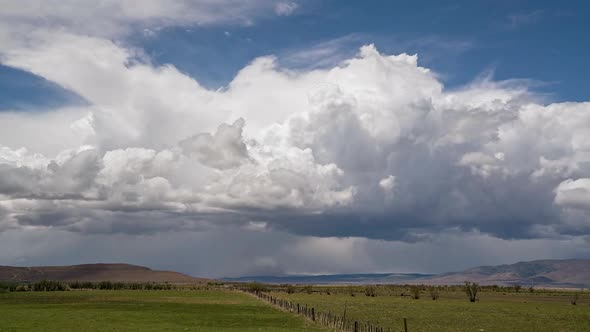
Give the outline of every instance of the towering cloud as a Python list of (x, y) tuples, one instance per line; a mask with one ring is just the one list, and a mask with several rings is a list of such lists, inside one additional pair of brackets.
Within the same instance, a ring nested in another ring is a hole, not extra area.
[[(36, 44), (3, 51), (3, 63), (41, 76), (75, 92), (90, 103), (85, 107), (51, 110), (51, 122), (46, 114), (0, 113), (0, 195), (0, 229), (27, 227), (52, 227), (83, 232), (118, 232), (137, 233), (176, 229), (201, 229), (221, 224), (245, 224), (262, 221), (268, 227), (306, 235), (351, 236), (416, 241), (438, 230), (476, 230), (505, 238), (553, 237), (587, 233), (590, 171), (590, 105), (585, 103), (540, 104), (525, 88), (505, 82), (480, 81), (459, 90), (447, 91), (432, 72), (417, 65), (417, 56), (380, 54), (371, 44), (362, 48), (358, 56), (330, 69), (296, 72), (279, 67), (273, 57), (258, 58), (242, 70), (224, 90), (208, 90), (171, 66), (155, 67), (136, 51), (100, 38), (55, 31), (36, 34)], [(21, 125), (24, 130), (15, 132), (8, 128)], [(47, 130), (39, 130), (35, 123), (44, 123)]]
[[(416, 242), (440, 232), (480, 232), (499, 238), (559, 238), (590, 233), (590, 103), (543, 104), (524, 86), (511, 82), (477, 81), (460, 89), (447, 90), (434, 72), (419, 66), (417, 55), (385, 55), (369, 44), (361, 48), (358, 55), (332, 68), (295, 71), (280, 67), (275, 57), (254, 58), (224, 89), (211, 91), (170, 65), (155, 66), (142, 51), (113, 40), (138, 25), (207, 24), (257, 16), (261, 6), (286, 16), (296, 8), (264, 1), (251, 6), (236, 2), (180, 1), (171, 7), (159, 1), (142, 2), (142, 11), (131, 10), (134, 1), (103, 2), (92, 10), (74, 3), (29, 2), (33, 12), (10, 1), (1, 4), (3, 25), (12, 20), (19, 24), (1, 34), (1, 64), (31, 72), (74, 92), (87, 101), (88, 105), (54, 109), (36, 113), (0, 112), (0, 229), (49, 228), (86, 233), (156, 233), (160, 231), (201, 230), (223, 226), (278, 230), (305, 235), (372, 238)], [(217, 5), (233, 8), (229, 15), (218, 17)], [(40, 25), (33, 16), (39, 9), (48, 20)]]

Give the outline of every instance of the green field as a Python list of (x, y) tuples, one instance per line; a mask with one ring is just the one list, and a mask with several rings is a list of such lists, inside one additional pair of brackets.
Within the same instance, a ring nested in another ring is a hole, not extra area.
[(238, 292), (217, 290), (133, 291), (94, 291), (0, 293), (0, 332), (11, 331), (321, 331), (321, 329), (299, 317), (275, 309), (251, 296)]
[[(237, 291), (221, 290), (184, 290), (145, 291), (119, 290), (115, 291), (99, 290), (52, 292), (22, 292), (0, 293), (0, 331), (276, 331), (328, 331), (296, 315), (283, 312), (249, 295)], [(402, 318), (407, 318), (409, 331), (501, 331), (554, 331), (558, 332), (575, 331), (590, 331), (590, 293), (584, 292), (575, 306), (568, 303), (572, 293), (551, 291), (530, 293), (490, 292), (481, 292), (477, 303), (469, 303), (463, 293), (454, 291), (441, 291), (439, 300), (433, 301), (425, 291), (418, 300), (400, 296), (399, 289), (381, 287), (376, 297), (365, 296), (362, 291), (363, 287), (357, 287), (353, 297), (346, 287), (315, 287), (312, 295), (305, 292), (303, 288), (292, 294), (284, 292), (271, 292), (273, 296), (314, 307), (316, 311), (329, 312), (342, 315), (346, 303), (348, 319), (376, 323), (383, 327), (402, 331)]]
[(271, 295), (291, 301), (312, 306), (320, 311), (336, 313), (342, 316), (346, 302), (348, 318), (362, 322), (370, 321), (384, 327), (402, 331), (402, 318), (407, 318), (409, 332), (422, 331), (428, 332), (447, 331), (515, 331), (524, 332), (557, 331), (561, 332), (572, 331), (590, 331), (590, 298), (588, 291), (579, 298), (577, 305), (571, 305), (569, 301), (571, 293), (558, 292), (540, 293), (500, 293), (490, 292), (480, 293), (478, 302), (470, 303), (463, 292), (441, 292), (438, 300), (429, 299), (427, 292), (423, 292), (421, 298), (417, 300), (394, 293), (372, 297), (367, 297), (360, 292), (353, 296), (334, 287), (328, 296), (325, 292), (309, 294), (302, 292), (291, 294), (276, 292)]

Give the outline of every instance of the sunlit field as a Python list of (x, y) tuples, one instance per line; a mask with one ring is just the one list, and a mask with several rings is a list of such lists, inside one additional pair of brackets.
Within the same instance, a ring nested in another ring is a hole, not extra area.
[(403, 331), (403, 318), (407, 319), (409, 331), (544, 331), (590, 331), (590, 292), (578, 292), (578, 298), (575, 306), (570, 303), (575, 293), (562, 291), (536, 291), (532, 293), (525, 290), (518, 292), (480, 292), (476, 303), (471, 303), (462, 291), (440, 291), (438, 300), (433, 300), (426, 289), (421, 292), (418, 299), (414, 299), (402, 288), (377, 287), (376, 297), (366, 296), (363, 291), (363, 287), (355, 287), (353, 291), (348, 287), (314, 287), (310, 294), (302, 288), (291, 294), (284, 292), (270, 292), (273, 296), (295, 302), (312, 306), (318, 311), (329, 312), (342, 316), (346, 306), (346, 318), (363, 322), (370, 321), (374, 324), (397, 331)]
[(246, 294), (234, 291), (206, 290), (119, 291), (90, 290), (84, 291), (0, 293), (0, 332), (11, 331), (290, 331), (321, 331), (322, 329), (299, 317), (285, 313)]

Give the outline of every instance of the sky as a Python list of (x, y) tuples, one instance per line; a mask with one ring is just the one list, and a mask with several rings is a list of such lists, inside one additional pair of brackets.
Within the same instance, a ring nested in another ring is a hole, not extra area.
[(409, 5), (391, 1), (303, 0), (296, 1), (180, 0), (105, 0), (0, 0), (0, 265), (62, 265), (101, 262), (124, 262), (208, 277), (259, 275), (390, 272), (446, 272), (477, 266), (550, 258), (590, 258), (590, 105), (588, 101), (590, 6), (582, 1), (416, 1)]

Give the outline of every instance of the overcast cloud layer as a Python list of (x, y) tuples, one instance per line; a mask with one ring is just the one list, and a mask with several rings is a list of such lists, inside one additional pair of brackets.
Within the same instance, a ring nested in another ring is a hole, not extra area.
[[(407, 245), (437, 247), (445, 237), (482, 237), (497, 243), (513, 239), (533, 239), (584, 244), (590, 228), (590, 103), (545, 104), (527, 89), (526, 81), (495, 82), (491, 78), (479, 79), (461, 89), (448, 91), (433, 72), (420, 66), (417, 55), (382, 55), (374, 45), (363, 46), (356, 56), (332, 68), (295, 71), (279, 66), (280, 59), (270, 56), (252, 60), (223, 90), (209, 90), (171, 66), (154, 66), (146, 55), (120, 41), (131, 31), (173, 24), (246, 24), (263, 15), (289, 15), (299, 8), (296, 3), (259, 2), (237, 6), (235, 1), (179, 1), (174, 7), (152, 0), (138, 13), (132, 1), (102, 2), (104, 7), (90, 8), (61, 1), (52, 6), (44, 2), (26, 1), (30, 6), (18, 6), (16, 1), (0, 1), (0, 20), (16, 22), (0, 36), (0, 63), (33, 73), (80, 95), (89, 105), (34, 112), (0, 112), (0, 232), (2, 237), (50, 230), (55, 234), (129, 234), (151, 236), (164, 232), (194, 231), (200, 234), (232, 234), (250, 244), (257, 236), (296, 242), (302, 251), (316, 244), (322, 252), (308, 265), (293, 263), (296, 268), (280, 266), (286, 252), (261, 258), (258, 265), (285, 271), (301, 271), (354, 270), (350, 263), (322, 265), (322, 257), (333, 258), (328, 247), (345, 256), (347, 251), (379, 257), (366, 247)], [(229, 270), (219, 267), (217, 273), (248, 272), (246, 267)], [(348, 250), (357, 243), (365, 243), (360, 251)], [(36, 18), (41, 9), (45, 17), (42, 23)], [(360, 268), (378, 270), (384, 264)], [(373, 238), (400, 242), (372, 242)], [(16, 255), (4, 259), (17, 263)]]

